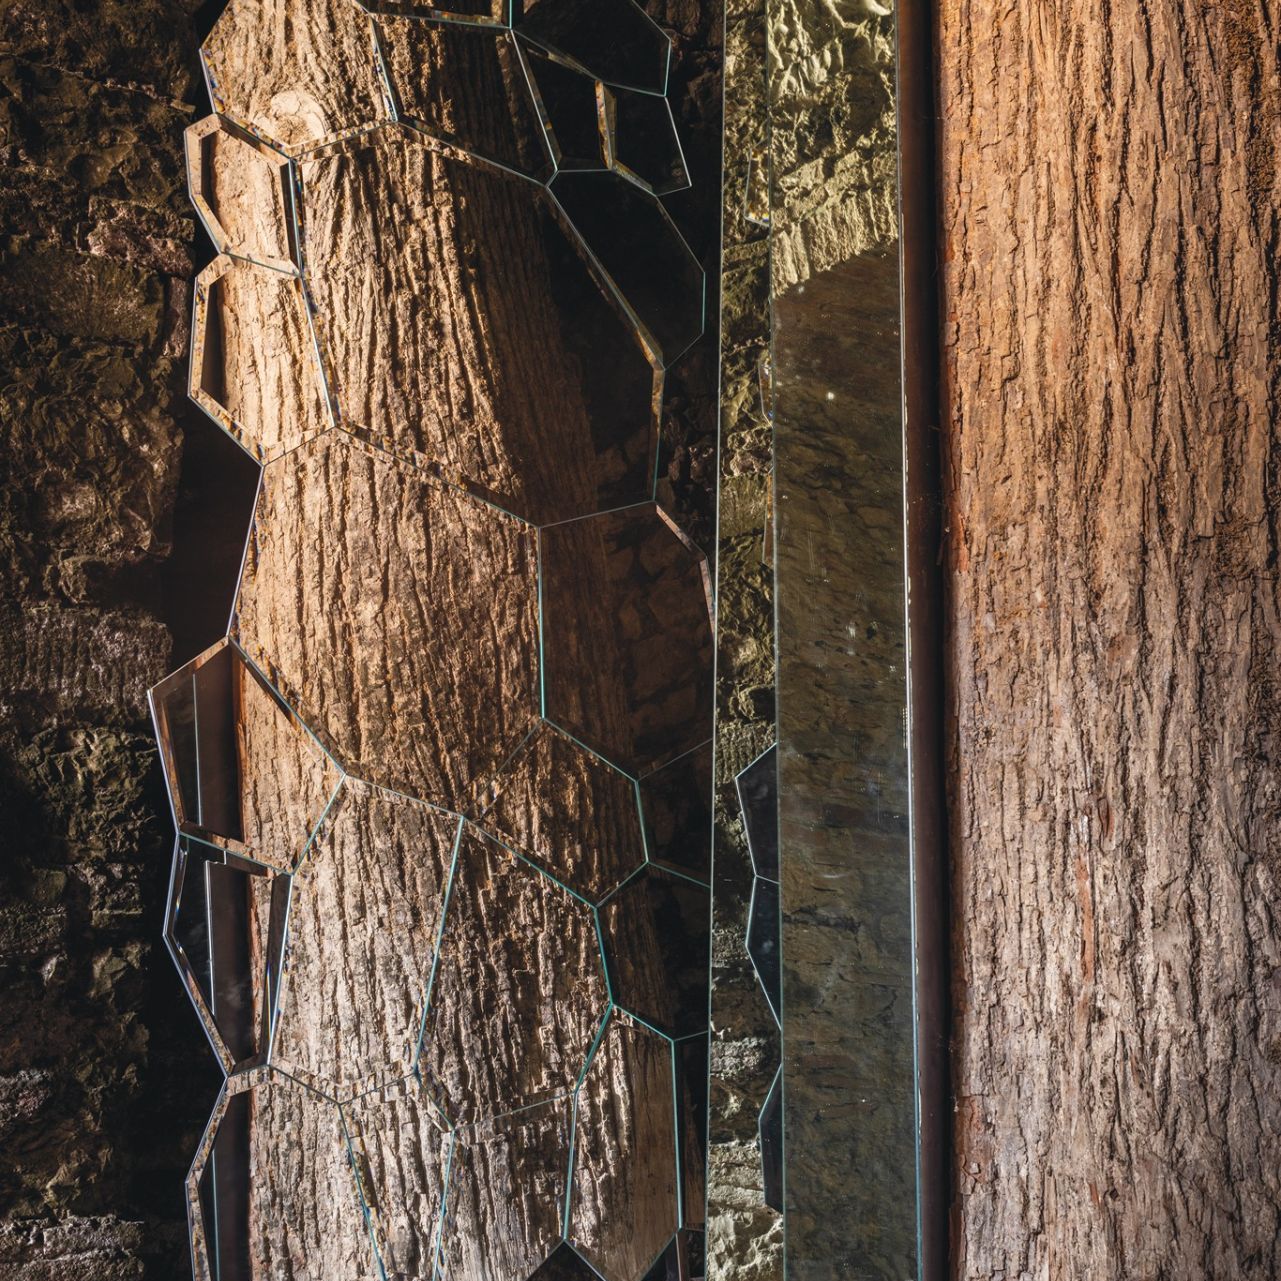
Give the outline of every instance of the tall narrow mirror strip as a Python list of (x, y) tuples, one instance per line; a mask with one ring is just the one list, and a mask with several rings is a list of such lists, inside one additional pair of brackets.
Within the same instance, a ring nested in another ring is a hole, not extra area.
[(785, 1271), (790, 1281), (908, 1278), (918, 1272), (917, 1151), (911, 865), (907, 736), (908, 688), (904, 551), (904, 464), (894, 15), (874, 0), (838, 9), (802, 0), (769, 0), (772, 380), (775, 421), (779, 831), (781, 902)]

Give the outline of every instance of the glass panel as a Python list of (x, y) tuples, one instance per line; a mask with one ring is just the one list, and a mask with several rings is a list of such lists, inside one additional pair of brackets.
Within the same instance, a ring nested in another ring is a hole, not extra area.
[(702, 334), (705, 284), (702, 269), (659, 201), (620, 174), (564, 171), (552, 179), (551, 190), (573, 226), (594, 255), (665, 366), (669, 365)]
[(704, 1277), (704, 1243), (702, 1233), (682, 1232), (677, 1235), (646, 1275), (644, 1281), (697, 1281)]
[(540, 523), (565, 519), (651, 497), (654, 470), (656, 369), (634, 325), (580, 252), (577, 238), (556, 217), (541, 187), (457, 156), (441, 155), (405, 131), (384, 130), (300, 165), (307, 219), (304, 241), (319, 330), (345, 426), (371, 433), (402, 457), (418, 459), (521, 517)]
[[(708, 1113), (708, 1062), (709, 1036), (702, 1033), (676, 1043), (677, 1099), (682, 1202), (681, 1216), (683, 1227), (702, 1228), (706, 1217), (706, 1180)], [(701, 1251), (703, 1242), (698, 1242)]]
[(409, 1077), (398, 1084), (355, 1099), (343, 1107), (343, 1117), (359, 1182), (360, 1193), (382, 1276), (430, 1278), (438, 1256), (443, 1203), (454, 1141), (446, 1124), (417, 1081)]
[(644, 868), (600, 907), (599, 913), (612, 994), (616, 1004), (666, 1035), (680, 1037), (701, 1031), (707, 1024), (707, 979), (710, 897), (707, 888), (654, 866)]
[(636, 1281), (663, 1251), (679, 1225), (679, 1197), (676, 1159), (671, 1044), (664, 1038), (619, 1016), (612, 1017), (578, 1094), (568, 1239), (606, 1281)]
[(340, 1100), (409, 1072), (416, 1052), (459, 829), (459, 818), (425, 804), (348, 780), (326, 818), (294, 880), (286, 956), (287, 980), (273, 1047), (273, 1063)]
[(496, 779), (490, 791), (495, 796), (476, 823), (529, 860), (569, 889), (594, 903), (604, 898), (644, 862), (645, 851), (634, 781), (559, 731), (543, 723)]
[(778, 783), (777, 748), (771, 747), (738, 775), (736, 782), (753, 866), (757, 876), (778, 880)]
[(660, 769), (642, 778), (639, 785), (649, 859), (705, 882), (711, 877), (713, 748), (709, 742)]
[[(351, 774), (457, 811), (499, 767), (532, 728), (537, 710), (537, 579), (535, 532), (502, 513), (338, 432), (266, 467), (234, 620), (237, 637), (252, 657), (271, 668), (276, 682), (324, 735)], [(296, 608), (300, 581), (315, 591), (316, 615), (300, 620)]]
[(547, 718), (623, 769), (635, 775), (654, 769), (699, 745), (707, 738), (711, 709), (712, 638), (706, 563), (658, 509), (647, 505), (548, 528), (540, 536), (542, 586), (544, 711)]
[(452, 1124), (467, 1125), (570, 1093), (579, 1079), (607, 1009), (608, 997), (592, 910), (532, 866), (516, 858), (468, 825), (462, 835), (428, 1007), (418, 1066)]
[(338, 1106), (284, 1076), (261, 1068), (227, 1083), (187, 1183), (193, 1221), (193, 1254), (197, 1276), (220, 1281), (248, 1281), (259, 1276), (288, 1281), (329, 1281), (336, 1275), (371, 1281), (379, 1275)]
[(292, 177), (288, 161), (282, 156), (215, 115), (190, 126), (185, 133), (189, 184), (192, 199), (217, 250), (286, 272), (293, 272), (294, 242), (291, 199)]
[(202, 409), (257, 459), (271, 459), (326, 430), (331, 423), (325, 383), (317, 359), (307, 300), (298, 278), (224, 257), (216, 260), (197, 278), (191, 392)]
[(690, 184), (669, 104), (665, 98), (617, 89), (607, 91), (606, 108), (612, 165), (626, 176), (642, 183), (656, 194), (661, 195), (687, 188)]
[[(799, 17), (791, 48), (836, 59), (857, 35), (862, 52), (812, 91), (786, 62), (771, 65), (771, 385), (775, 434), (779, 845), (781, 916), (785, 1266), (790, 1281), (856, 1276), (909, 1277), (917, 1272), (917, 1145), (913, 1021), (912, 860), (908, 811), (906, 589), (904, 574), (904, 460), (897, 122), (895, 114), (895, 17), (870, 5), (854, 25), (833, 10), (816, 8)], [(796, 12), (768, 0), (770, 28)]]
[(666, 92), (670, 49), (669, 39), (632, 0), (523, 0), (523, 13), (516, 19), (516, 29), (529, 40), (562, 54), (602, 80), (659, 94)]
[(277, 1001), (281, 954), (291, 879), (202, 843), (184, 840), (179, 844), (166, 935), (193, 1002), (227, 1071), (251, 1065), (267, 1053)]
[[(521, 173), (542, 177), (550, 176), (551, 160), (527, 80), (511, 33), (478, 26), (416, 18), (386, 19), (375, 24), (398, 118), (415, 129)], [(469, 89), (460, 95), (454, 87), (461, 78)]]
[(152, 701), (170, 795), (181, 831), (264, 865), (293, 871), (335, 792), (342, 772), (303, 723), (235, 646), (224, 641), (192, 661), (152, 690)]
[(607, 167), (600, 106), (602, 94), (595, 79), (561, 60), (555, 55), (523, 40), (519, 42), (529, 71), (536, 102), (557, 169), (603, 169)]
[(777, 882), (758, 876), (754, 883), (748, 930), (747, 945), (756, 973), (776, 1019), (781, 1019), (781, 1000), (779, 886)]
[(569, 1096), (459, 1129), (450, 1170), (448, 1210), (442, 1247), (443, 1276), (461, 1281), (477, 1278), (525, 1278), (538, 1274), (539, 1265), (561, 1242), (574, 1109)]
[(544, 1263), (531, 1276), (529, 1281), (596, 1281), (599, 1275), (589, 1264), (568, 1245), (562, 1245), (552, 1253)]
[(782, 1124), (782, 1069), (775, 1077), (759, 1119), (759, 1138), (766, 1205), (781, 1213), (783, 1209), (783, 1147)]
[[(388, 118), (389, 112), (378, 73), (369, 17), (349, 0), (264, 0), (253, 4), (229, 4), (220, 15), (201, 51), (214, 110), (293, 155), (355, 128)], [(293, 32), (306, 32), (306, 40), (290, 38)]]

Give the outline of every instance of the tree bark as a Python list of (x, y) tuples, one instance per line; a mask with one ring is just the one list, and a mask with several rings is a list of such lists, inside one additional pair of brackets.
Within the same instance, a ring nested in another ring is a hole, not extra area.
[(955, 1267), (958, 1277), (1269, 1278), (1281, 1273), (1281, 1191), (1273, 1140), (1281, 1121), (1281, 934), (1274, 909), (1281, 866), (1277, 767), (1281, 420), (1279, 416), (1277, 4), (1045, 3), (997, 12), (965, 0), (942, 0), (939, 11), (947, 575), (950, 594), (950, 793), (954, 886)]

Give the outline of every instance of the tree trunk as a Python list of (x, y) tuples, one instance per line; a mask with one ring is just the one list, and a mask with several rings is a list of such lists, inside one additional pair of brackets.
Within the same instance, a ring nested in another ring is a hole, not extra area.
[(942, 257), (954, 936), (955, 1250), (958, 1277), (1271, 1278), (1281, 1273), (1281, 1187), (1273, 1138), (1281, 1124), (1281, 935), (1274, 908), (1281, 868), (1277, 766), (1281, 421), (1278, 394), (1277, 4), (1048, 3), (996, 11), (962, 0), (940, 4)]

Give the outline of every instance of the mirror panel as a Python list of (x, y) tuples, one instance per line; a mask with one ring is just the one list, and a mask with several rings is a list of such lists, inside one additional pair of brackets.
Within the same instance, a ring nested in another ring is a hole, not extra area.
[(229, 636), (153, 690), (153, 710), (179, 839), (166, 937), (228, 1079), (188, 1185), (196, 1267), (220, 1281), (260, 1275), (638, 1281), (911, 1276), (919, 1268), (912, 908), (895, 14), (875, 0), (837, 10), (799, 1), (453, 0), (257, 0), (225, 10), (200, 51), (215, 113), (187, 131), (191, 196), (219, 255), (197, 280), (190, 383), (192, 397), (262, 468)]

